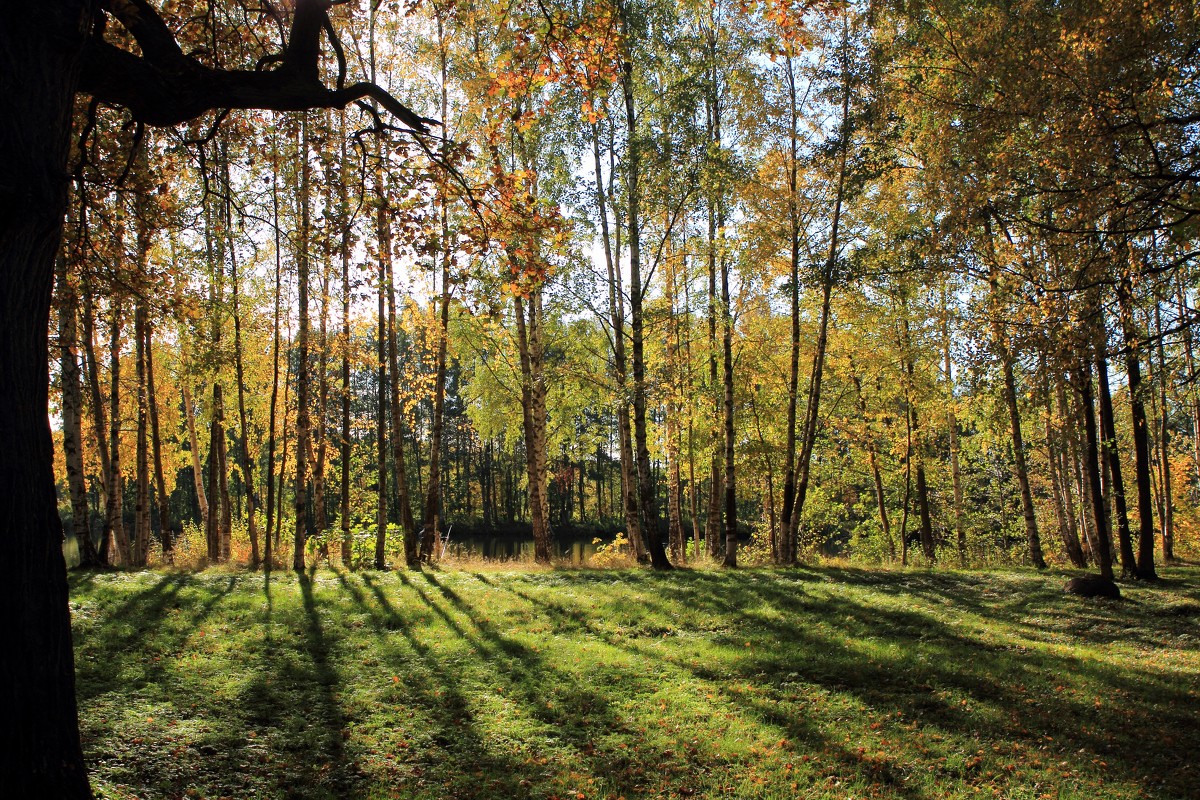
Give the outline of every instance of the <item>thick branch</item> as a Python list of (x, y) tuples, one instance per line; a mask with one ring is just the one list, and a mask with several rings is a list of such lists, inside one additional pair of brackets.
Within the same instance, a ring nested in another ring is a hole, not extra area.
[(290, 40), (281, 57), (274, 58), (280, 65), (271, 71), (214, 69), (183, 53), (164, 21), (146, 0), (107, 0), (106, 8), (133, 36), (144, 54), (139, 57), (104, 40), (101, 33), (93, 35), (85, 51), (80, 88), (100, 101), (129, 109), (135, 120), (152, 126), (170, 126), (185, 122), (214, 109), (257, 109), (295, 111), (317, 108), (341, 108), (363, 98), (373, 99), (411, 129), (422, 134), (438, 123), (415, 114), (381, 87), (367, 82), (330, 90), (319, 80), (320, 33), (328, 19), (329, 0), (297, 0)]

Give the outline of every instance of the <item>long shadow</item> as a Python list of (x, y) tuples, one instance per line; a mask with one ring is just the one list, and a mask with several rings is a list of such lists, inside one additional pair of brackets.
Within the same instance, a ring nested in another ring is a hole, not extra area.
[(340, 679), (330, 660), (330, 646), (317, 608), (311, 575), (302, 572), (297, 574), (305, 618), (304, 628), (306, 649), (312, 665), (311, 693), (316, 703), (311, 709), (315, 724), (323, 730), (322, 742), (317, 753), (309, 755), (325, 758), (332, 769), (322, 782), (335, 793), (342, 794), (354, 784), (356, 779), (354, 765), (348, 762), (343, 744), (345, 721), (337, 696)]
[[(869, 707), (891, 707), (920, 722), (967, 737), (977, 733), (986, 721), (939, 696), (947, 693), (989, 703), (994, 710), (1002, 711), (1007, 720), (984, 730), (990, 736), (1004, 736), (1015, 742), (1036, 743), (1038, 736), (1050, 734), (1065, 758), (1086, 766), (1087, 756), (1102, 757), (1116, 771), (1150, 791), (1164, 788), (1185, 797), (1198, 787), (1179, 755), (1200, 745), (1194, 722), (1194, 697), (1180, 685), (1151, 670), (1127, 670), (1026, 648), (1016, 649), (966, 636), (937, 618), (920, 612), (877, 608), (861, 602), (831, 597), (819, 599), (817, 612), (824, 619), (837, 620), (840, 631), (855, 641), (876, 640), (900, 651), (900, 657), (877, 656), (873, 659), (832, 637), (819, 635), (813, 626), (789, 625), (790, 637), (781, 639), (779, 627), (756, 621), (766, 637), (784, 644), (773, 649), (758, 648), (738, 668), (740, 676), (796, 674), (829, 690), (850, 693)], [(1100, 693), (1127, 699), (1122, 708), (1101, 710), (1068, 694), (1044, 689), (1056, 676), (1067, 682), (1081, 677), (1109, 689)], [(747, 593), (770, 597), (790, 619), (798, 619), (814, 611), (774, 592), (762, 592), (762, 586), (744, 586)], [(738, 605), (715, 595), (688, 598), (718, 613), (727, 614)], [(1148, 741), (1181, 737), (1190, 741), (1167, 747), (1146, 748)], [(1161, 695), (1157, 700), (1141, 698), (1150, 685)]]
[[(235, 707), (213, 711), (224, 724), (209, 735), (212, 764), (203, 770), (212, 779), (205, 789), (215, 795), (244, 796), (261, 793), (265, 776), (276, 793), (269, 796), (334, 798), (358, 796), (364, 782), (356, 759), (347, 753), (344, 738), (349, 727), (338, 696), (342, 686), (333, 655), (336, 642), (331, 640), (321, 619), (320, 604), (310, 574), (295, 574), (300, 604), (289, 603), (288, 574), (281, 576), (266, 574), (263, 578), (262, 646), (255, 661), (245, 664), (254, 671), (241, 689)], [(256, 766), (251, 775), (244, 775), (248, 764), (265, 764), (271, 767)], [(276, 604), (276, 584), (281, 585), (280, 603)]]
[[(471, 574), (492, 588), (507, 591), (545, 612), (561, 624), (561, 630), (583, 632), (596, 637), (612, 648), (624, 650), (653, 665), (655, 673), (667, 678), (672, 671), (689, 681), (703, 681), (711, 692), (720, 694), (727, 703), (741, 710), (744, 717), (763, 721), (776, 728), (778, 732), (812, 751), (821, 752), (836, 762), (839, 774), (857, 775), (868, 784), (883, 784), (891, 796), (920, 800), (925, 797), (921, 792), (902, 783), (896, 767), (888, 762), (847, 748), (824, 733), (806, 717), (781, 713), (777, 704), (757, 702), (727, 690), (732, 678), (748, 679), (747, 674), (734, 675), (689, 664), (683, 658), (671, 656), (642, 644), (642, 640), (654, 640), (659, 632), (652, 628), (633, 632), (630, 636), (617, 635), (594, 623), (579, 611), (510, 586), (496, 583), (477, 573)], [(700, 766), (703, 760), (693, 755), (694, 767)], [(674, 583), (680, 579), (668, 579), (665, 583)], [(650, 606), (660, 605), (649, 601)]]
[[(211, 613), (219, 602), (233, 591), (239, 579), (231, 575), (224, 586), (214, 589), (185, 573), (173, 573), (162, 578), (153, 586), (133, 596), (116, 608), (105, 613), (106, 621), (83, 639), (77, 664), (77, 692), (81, 701), (87, 701), (112, 688), (112, 682), (118, 679), (132, 662), (141, 667), (140, 673), (121, 686), (125, 690), (161, 683), (172, 654), (177, 651)], [(183, 589), (204, 586), (208, 596), (200, 606), (180, 596)], [(163, 625), (166, 611), (178, 611), (180, 616)]]
[[(1050, 632), (1062, 631), (1097, 644), (1124, 642), (1151, 647), (1164, 646), (1166, 638), (1178, 633), (1180, 625), (1200, 616), (1200, 592), (1192, 580), (1167, 577), (1150, 584), (1129, 584), (1140, 594), (1127, 594), (1123, 601), (1084, 600), (1064, 593), (1061, 588), (1071, 574), (994, 574), (988, 579), (968, 573), (906, 572), (878, 572), (849, 568), (825, 570), (825, 581), (866, 588), (895, 597), (916, 597), (933, 605), (942, 605), (1004, 622), (1028, 634), (1031, 639), (1047, 641), (1047, 623), (1054, 623)], [(1160, 598), (1168, 591), (1181, 592), (1192, 601), (1158, 608), (1146, 601)], [(998, 580), (1011, 584), (1011, 591), (996, 590)], [(1030, 622), (1025, 615), (1037, 611), (1038, 623)], [(1137, 630), (1125, 624), (1136, 618)]]
[[(390, 663), (397, 675), (404, 675), (400, 700), (423, 710), (435, 729), (430, 739), (431, 748), (408, 754), (408, 760), (416, 763), (416, 770), (441, 769), (448, 783), (447, 797), (467, 798), (479, 795), (518, 797), (530, 797), (529, 781), (523, 779), (521, 765), (514, 759), (499, 753), (489, 746), (479, 731), (477, 720), (457, 670), (435, 655), (433, 649), (417, 636), (405, 616), (394, 604), (383, 586), (369, 573), (362, 573), (362, 580), (376, 600), (371, 604), (355, 584), (339, 572), (339, 577), (355, 602), (370, 615), (376, 635), (388, 652)], [(388, 643), (392, 633), (399, 633), (412, 655), (402, 653)]]
[(186, 787), (173, 760), (165, 760), (145, 752), (125, 749), (120, 742), (91, 741), (94, 725), (88, 718), (97, 713), (122, 713), (123, 704), (107, 709), (112, 700), (99, 698), (106, 693), (153, 706), (178, 706), (177, 654), (219, 604), (239, 583), (236, 575), (222, 583), (197, 579), (192, 574), (174, 573), (162, 577), (153, 587), (134, 595), (106, 615), (106, 622), (79, 639), (78, 687), (85, 752), (92, 763), (117, 760), (119, 770), (143, 782), (152, 793), (177, 795)]
[[(1016, 744), (1045, 747), (1039, 736), (1051, 734), (1063, 757), (1086, 769), (1090, 757), (1102, 759), (1133, 782), (1186, 795), (1197, 790), (1183, 754), (1199, 744), (1194, 727), (1194, 696), (1159, 671), (1111, 667), (1023, 647), (983, 642), (922, 611), (875, 607), (863, 602), (784, 591), (775, 582), (747, 573), (696, 573), (684, 579), (659, 580), (653, 584), (679, 606), (694, 603), (714, 617), (739, 619), (737, 639), (753, 640), (758, 646), (729, 670), (707, 667), (642, 646), (637, 637), (617, 637), (591, 622), (585, 627), (610, 643), (671, 664), (713, 684), (734, 680), (762, 683), (763, 677), (793, 675), (804, 683), (855, 697), (864, 707), (889, 708), (929, 726), (968, 739), (979, 734), (1006, 737)], [(789, 708), (789, 693), (780, 691), (763, 702), (736, 697), (748, 710), (792, 731), (798, 738), (814, 740), (812, 727)], [(1127, 698), (1122, 708), (1102, 710), (1050, 687), (1056, 675), (1081, 677), (1101, 687), (1100, 693)], [(476, 574), (486, 584), (511, 591), (557, 615), (564, 627), (580, 629), (578, 613)], [(872, 655), (847, 647), (839, 632), (854, 641), (876, 640), (899, 652), (899, 656)], [(826, 635), (800, 621), (814, 614), (820, 619), (837, 621), (838, 629)], [(966, 708), (985, 703), (1004, 718), (992, 723)], [(762, 603), (772, 604), (788, 622), (747, 611)], [(1162, 741), (1149, 758), (1162, 762), (1147, 771), (1146, 741)], [(1160, 693), (1157, 700), (1139, 698), (1149, 687)], [(1170, 742), (1183, 730), (1190, 743)], [(880, 773), (878, 759), (869, 764), (871, 773)], [(643, 605), (668, 608), (646, 598)], [(967, 705), (952, 700), (969, 697)], [(692, 582), (705, 588), (694, 592)]]
[[(486, 619), (454, 589), (431, 572), (423, 572), (422, 577), (454, 609), (465, 617), (477, 634), (467, 632), (455, 622), (455, 627), (479, 654), (499, 665), (530, 715), (547, 725), (554, 738), (566, 743), (591, 775), (609, 784), (609, 790), (621, 795), (641, 796), (648, 791), (658, 769), (670, 761), (663, 748), (643, 742), (641, 753), (606, 749), (597, 745), (600, 738), (612, 734), (634, 734), (627, 721), (595, 687), (596, 682), (581, 679), (572, 672), (554, 668), (541, 653), (504, 634), (500, 628)], [(625, 677), (634, 683), (637, 691), (648, 696), (656, 690), (655, 673), (649, 672)], [(450, 616), (438, 603), (418, 586), (409, 581), (420, 598), (445, 619)]]

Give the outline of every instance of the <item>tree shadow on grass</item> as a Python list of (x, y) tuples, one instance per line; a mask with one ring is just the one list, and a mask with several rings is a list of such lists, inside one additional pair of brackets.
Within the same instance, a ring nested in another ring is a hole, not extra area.
[[(511, 591), (556, 618), (561, 632), (587, 632), (611, 644), (666, 663), (714, 686), (751, 685), (765, 691), (724, 693), (726, 698), (813, 748), (830, 751), (809, 717), (810, 695), (850, 698), (851, 706), (895, 716), (962, 745), (983, 742), (1063, 761), (1073, 769), (1123, 780), (1150, 792), (1186, 798), (1198, 792), (1187, 754), (1200, 744), (1194, 721), (1195, 693), (1173, 673), (1077, 657), (1068, 651), (1047, 652), (1025, 636), (1035, 627), (1024, 622), (1023, 612), (1002, 611), (991, 614), (1010, 628), (999, 635), (985, 635), (940, 619), (919, 606), (911, 610), (809, 590), (810, 584), (828, 579), (819, 573), (781, 582), (757, 573), (696, 573), (676, 576), (622, 576), (619, 582), (643, 607), (632, 613), (618, 600), (585, 613), (518, 587), (535, 581), (518, 579), (503, 584), (476, 573), (475, 578), (495, 589)], [(681, 623), (669, 617), (673, 609), (693, 610), (699, 616), (736, 621), (734, 631), (709, 632), (711, 641), (731, 648), (729, 658), (705, 665), (653, 640)], [(895, 775), (911, 767), (834, 748), (833, 757), (868, 780), (894, 785)], [(920, 754), (921, 770), (933, 770), (950, 784), (968, 779), (961, 759), (950, 765)], [(956, 599), (954, 581), (937, 580), (923, 589), (940, 601)], [(618, 635), (597, 620), (611, 614), (635, 620)], [(589, 577), (579, 582), (598, 585), (615, 581)], [(992, 610), (979, 601), (979, 616), (986, 619)], [(1164, 643), (1152, 632), (1148, 639), (1162, 650)], [(735, 647), (743, 641), (752, 645), (740, 653)]]
[[(1028, 647), (985, 641), (924, 612), (874, 606), (867, 602), (832, 596), (813, 601), (788, 595), (770, 586), (730, 576), (720, 580), (725, 590), (688, 595), (688, 601), (702, 603), (715, 614), (728, 614), (759, 599), (769, 602), (797, 624), (782, 625), (754, 619), (747, 635), (762, 645), (739, 665), (738, 672), (744, 679), (792, 674), (832, 691), (852, 694), (866, 707), (900, 712), (907, 718), (967, 740), (975, 738), (1019, 744), (1031, 750), (1047, 747), (1080, 770), (1092, 769), (1095, 761), (1105, 761), (1108, 772), (1154, 793), (1165, 791), (1170, 796), (1194, 796), (1200, 786), (1184, 755), (1200, 746), (1200, 734), (1195, 725), (1195, 690), (1173, 676), (1147, 668), (1129, 668)], [(829, 633), (822, 633), (813, 614), (837, 627)], [(1002, 612), (996, 616), (1022, 631), (1024, 626)], [(1075, 691), (1077, 684), (1102, 698), (1099, 708), (1093, 696)], [(848, 647), (846, 642), (869, 643), (867, 647)], [(787, 691), (779, 691), (772, 700), (786, 698)], [(953, 587), (943, 590), (953, 599)]]
[(186, 573), (171, 573), (160, 577), (152, 587), (134, 594), (106, 614), (103, 623), (78, 638), (77, 669), (84, 751), (90, 764), (107, 764), (106, 773), (123, 782), (128, 780), (159, 794), (178, 794), (188, 784), (180, 760), (152, 747), (139, 746), (144, 741), (159, 738), (159, 731), (145, 729), (165, 722), (137, 716), (143, 713), (164, 714), (173, 722), (176, 714), (162, 709), (176, 707), (180, 695), (177, 661), (183, 649), (220, 602), (234, 591), (240, 578), (230, 575), (227, 581), (207, 581)]
[[(401, 781), (400, 786), (424, 787), (427, 793), (441, 792), (452, 798), (472, 798), (476, 796), (523, 796), (529, 793), (521, 786), (520, 765), (488, 743), (480, 732), (469, 694), (460, 677), (460, 665), (448, 663), (415, 633), (407, 617), (392, 600), (385, 588), (371, 573), (362, 573), (361, 580), (373, 597), (372, 603), (351, 578), (337, 573), (354, 602), (370, 616), (372, 627), (391, 673), (395, 675), (394, 686), (384, 696), (398, 707), (420, 714), (428, 729), (420, 729), (416, 721), (403, 734), (397, 760), (384, 775)], [(399, 634), (403, 644), (396, 642), (395, 633)]]
[[(648, 740), (628, 715), (615, 707), (603, 681), (551, 663), (547, 654), (508, 635), (436, 573), (424, 572), (421, 577), (437, 594), (432, 596), (413, 580), (400, 576), (424, 602), (456, 629), (484, 661), (496, 668), (511, 688), (510, 699), (520, 702), (524, 712), (545, 726), (531, 738), (530, 748), (552, 754), (552, 765), (562, 773), (585, 775), (597, 783), (591, 789), (616, 795), (643, 796), (666, 778), (678, 759), (698, 758), (685, 769), (696, 777), (705, 767), (697, 752), (676, 754), (662, 743)], [(625, 674), (622, 691), (648, 697), (658, 689), (656, 672)], [(524, 774), (536, 787), (540, 778), (537, 765), (523, 767)], [(466, 619), (469, 629), (454, 621), (450, 610)], [(553, 792), (564, 787), (542, 786), (543, 791)]]
[[(775, 728), (776, 736), (787, 736), (790, 748), (800, 744), (802, 750), (821, 753), (835, 764), (837, 773), (842, 778), (853, 776), (866, 786), (882, 787), (892, 797), (920, 800), (926, 796), (918, 790), (903, 784), (894, 765), (871, 754), (855, 751), (836, 741), (805, 716), (784, 714), (771, 704), (756, 702), (729, 690), (734, 682), (748, 679), (746, 675), (701, 667), (680, 657), (673, 657), (646, 644), (660, 638), (667, 629), (652, 625), (635, 627), (629, 635), (617, 635), (601, 626), (577, 609), (489, 579), (480, 573), (471, 573), (475, 578), (492, 588), (507, 591), (540, 610), (557, 623), (561, 632), (585, 633), (600, 640), (609, 647), (626, 651), (647, 664), (646, 672), (667, 681), (678, 678), (691, 682), (701, 681), (750, 722), (760, 720)], [(649, 581), (655, 586), (670, 585), (679, 579), (662, 581), (653, 577)], [(650, 600), (648, 605), (663, 613), (670, 610)], [(703, 758), (695, 758), (694, 767), (702, 767)], [(641, 586), (642, 582), (635, 578), (630, 585)]]
[[(77, 695), (83, 703), (111, 689), (114, 680), (121, 679), (123, 691), (136, 690), (148, 685), (158, 685), (163, 681), (170, 659), (211, 613), (219, 602), (233, 591), (238, 582), (237, 576), (230, 576), (223, 586), (214, 587), (186, 573), (173, 573), (162, 576), (150, 587), (133, 595), (116, 608), (105, 612), (104, 622), (83, 637), (77, 659)], [(202, 592), (203, 600), (199, 605), (179, 595), (186, 589)]]

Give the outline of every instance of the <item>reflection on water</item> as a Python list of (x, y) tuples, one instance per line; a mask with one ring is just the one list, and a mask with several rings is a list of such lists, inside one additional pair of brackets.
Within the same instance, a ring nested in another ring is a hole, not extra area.
[[(519, 536), (481, 536), (475, 535), (463, 538), (455, 537), (452, 530), (446, 550), (446, 555), (456, 557), (481, 556), (488, 559), (505, 560), (533, 560), (535, 551), (533, 539)], [(595, 552), (597, 546), (592, 543), (592, 539), (568, 538), (554, 538), (551, 543), (552, 556), (556, 559), (561, 559), (575, 566), (582, 566)]]

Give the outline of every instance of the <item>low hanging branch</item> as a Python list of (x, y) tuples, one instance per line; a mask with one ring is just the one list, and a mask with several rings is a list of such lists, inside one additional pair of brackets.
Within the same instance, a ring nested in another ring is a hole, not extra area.
[[(372, 99), (415, 133), (426, 134), (437, 121), (416, 114), (378, 85), (364, 81), (341, 87), (344, 60), (339, 52), (339, 87), (330, 89), (320, 81), (321, 32), (332, 30), (327, 10), (345, 0), (295, 0), (295, 10), (288, 39), (282, 51), (260, 60), (260, 66), (274, 65), (271, 69), (245, 70), (213, 68), (184, 53), (167, 24), (147, 0), (105, 0), (100, 4), (105, 14), (100, 17), (85, 48), (80, 88), (104, 103), (128, 108), (135, 121), (154, 126), (170, 126), (191, 120), (212, 109), (262, 109), (280, 111), (296, 111), (319, 108), (342, 108), (357, 100)], [(105, 39), (106, 22), (111, 16), (136, 40), (141, 56), (123, 49)], [(340, 51), (335, 38), (331, 37), (335, 51)]]

